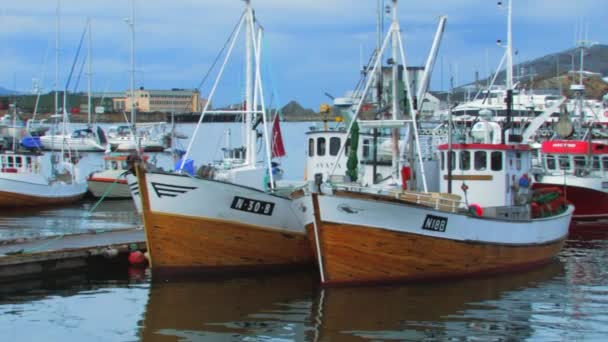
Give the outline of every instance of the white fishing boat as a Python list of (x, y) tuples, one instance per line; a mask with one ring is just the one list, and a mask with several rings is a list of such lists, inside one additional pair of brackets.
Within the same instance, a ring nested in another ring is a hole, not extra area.
[[(223, 65), (228, 61), (240, 32), (245, 29), (246, 67), (244, 109), (237, 109), (234, 113), (243, 115), (244, 142), (242, 147), (224, 149), (224, 157), (220, 163), (202, 168), (197, 172), (186, 172), (189, 166), (185, 163), (174, 173), (146, 170), (140, 162), (136, 164), (138, 191), (135, 196), (140, 197), (151, 265), (154, 274), (208, 272), (233, 270), (246, 271), (262, 269), (290, 268), (313, 265), (314, 261), (304, 228), (292, 211), (292, 199), (275, 189), (270, 143), (260, 71), (261, 45), (262, 30), (258, 27), (249, 1), (245, 1), (246, 7), (238, 26), (229, 40), (230, 46)], [(208, 109), (223, 72), (222, 66), (215, 82), (186, 152), (182, 160), (187, 161), (204, 117), (216, 113)], [(257, 118), (261, 118), (265, 141), (266, 163), (259, 163), (257, 156)]]
[[(364, 186), (356, 182), (323, 182), (319, 176), (311, 186), (310, 203), (302, 202), (304, 213), (313, 208), (312, 223), (305, 221), (311, 242), (314, 246), (319, 267), (321, 282), (326, 285), (385, 282), (460, 277), (520, 270), (548, 263), (560, 250), (566, 238), (573, 210), (558, 194), (531, 194), (528, 183), (516, 189), (511, 180), (523, 177), (531, 158), (530, 148), (525, 145), (509, 142), (510, 131), (502, 127), (498, 144), (493, 137), (494, 132), (489, 125), (488, 130), (478, 136), (478, 141), (455, 144), (450, 143), (439, 149), (443, 158), (440, 181), (448, 184), (448, 193), (427, 193), (424, 168), (419, 176), (423, 179), (423, 192), (404, 190), (400, 185), (406, 180), (399, 171), (404, 165), (398, 161), (403, 159), (398, 149), (393, 149), (393, 160), (395, 187)], [(406, 68), (405, 57), (397, 14), (397, 0), (393, 0), (392, 12), (393, 18), (389, 32), (377, 55), (383, 56), (389, 42), (392, 42), (393, 79), (392, 86), (392, 120), (378, 122), (378, 127), (391, 127), (399, 134), (399, 127), (409, 126), (417, 151), (417, 163), (422, 163), (417, 134), (416, 109), (406, 72), (403, 80), (398, 78), (398, 61)], [(404, 82), (410, 111), (403, 113), (397, 96), (400, 82)], [(461, 187), (465, 199), (451, 192), (451, 185), (455, 180), (466, 181)], [(349, 137), (362, 105), (361, 100), (349, 127)], [(492, 190), (480, 198), (474, 190), (478, 187)], [(511, 2), (509, 2), (509, 50), (511, 46)], [(371, 75), (375, 74), (382, 60), (376, 57)], [(364, 93), (368, 92), (373, 79), (369, 77)], [(454, 152), (462, 152), (462, 160), (454, 156)], [(466, 159), (467, 153), (472, 153), (472, 159)], [(513, 66), (510, 56), (507, 65)], [(461, 168), (456, 170), (457, 160)]]
[(128, 155), (124, 154), (110, 153), (103, 156), (103, 170), (91, 173), (87, 178), (88, 188), (89, 192), (96, 198), (120, 199), (131, 198), (131, 192), (127, 183), (126, 174), (129, 169), (127, 161)]
[(23, 152), (3, 151), (0, 155), (0, 207), (9, 208), (66, 204), (75, 202), (85, 195), (87, 188), (85, 180), (79, 180), (80, 176), (76, 167), (68, 161), (55, 162), (56, 155), (45, 153)]

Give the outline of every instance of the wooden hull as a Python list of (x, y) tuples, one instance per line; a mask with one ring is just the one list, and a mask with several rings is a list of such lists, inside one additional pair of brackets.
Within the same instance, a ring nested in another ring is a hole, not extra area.
[(215, 220), (207, 218), (184, 217), (152, 212), (144, 212), (146, 224), (145, 225), (153, 271), (163, 274), (180, 274), (222, 272), (244, 272), (262, 269), (287, 269), (299, 266), (310, 266), (313, 262), (306, 235), (256, 227), (236, 222)]
[(5, 191), (0, 191), (0, 208), (8, 208), (29, 207), (42, 206), (63, 205), (76, 202), (84, 196), (84, 192), (81, 194), (70, 196), (51, 197), (28, 195)]
[[(457, 278), (527, 269), (545, 264), (558, 254), (565, 240), (561, 240), (541, 246), (507, 246), (460, 242), (432, 237), (417, 236), (413, 234), (400, 234), (386, 230), (350, 225), (342, 225), (323, 222), (320, 230), (322, 257), (326, 277), (324, 285), (332, 285), (427, 280), (447, 278)], [(309, 236), (313, 236), (314, 232), (309, 230)]]
[[(289, 211), (291, 200), (267, 194), (261, 191), (237, 185), (170, 174), (146, 173), (138, 169), (139, 196), (141, 200), (147, 242), (153, 271), (157, 274), (184, 274), (232, 271), (237, 272), (255, 271), (261, 269), (287, 269), (305, 266), (315, 266), (304, 228), (293, 224), (297, 221)], [(243, 197), (257, 203), (255, 207), (250, 201), (251, 209), (260, 209), (258, 213), (234, 208)], [(264, 203), (263, 208), (271, 209), (264, 214), (258, 203)], [(176, 189), (172, 193), (167, 189)]]
[[(566, 213), (552, 219), (534, 220), (523, 220), (516, 222), (479, 218), (460, 213), (444, 212), (409, 204), (384, 202), (377, 199), (369, 200), (357, 195), (353, 198), (346, 195), (339, 196), (325, 195), (313, 195), (315, 214), (315, 224), (307, 227), (312, 246), (320, 246), (317, 258), (320, 264), (321, 278), (323, 285), (334, 285), (425, 280), (462, 277), (499, 273), (530, 268), (547, 263), (558, 254), (566, 238), (573, 209), (569, 207)], [(435, 220), (445, 220), (444, 224), (427, 225), (430, 216)]]

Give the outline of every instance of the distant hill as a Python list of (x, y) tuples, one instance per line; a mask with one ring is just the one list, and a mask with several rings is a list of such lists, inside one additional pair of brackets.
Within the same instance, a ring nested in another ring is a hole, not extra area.
[[(569, 87), (572, 82), (571, 69), (580, 70), (580, 49), (570, 49), (563, 51), (548, 55), (518, 64), (514, 66), (514, 73), (516, 78), (525, 88), (532, 89), (562, 89), (567, 95)], [(599, 98), (608, 91), (608, 85), (602, 78), (608, 76), (608, 45), (598, 44), (586, 49), (583, 66), (585, 72), (597, 74), (590, 76), (586, 84), (587, 90), (587, 97)], [(505, 71), (501, 71), (498, 76), (495, 84), (504, 84), (505, 76)], [(474, 86), (474, 82), (455, 89), (455, 92), (460, 93), (464, 92), (466, 88)], [(479, 85), (485, 85), (488, 80), (480, 80)]]
[(299, 103), (295, 101), (291, 101), (281, 109), (285, 121), (302, 121), (315, 120), (319, 119), (319, 115), (314, 110), (310, 109), (303, 108)]
[(7, 89), (0, 86), (0, 95), (10, 95), (17, 94), (17, 92), (12, 90)]

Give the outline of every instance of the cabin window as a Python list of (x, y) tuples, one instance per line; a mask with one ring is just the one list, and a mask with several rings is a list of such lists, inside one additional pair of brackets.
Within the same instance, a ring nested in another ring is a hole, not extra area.
[(370, 150), (369, 139), (364, 139), (363, 142), (362, 150), (362, 154), (363, 158), (369, 158), (370, 152)]
[(493, 151), (495, 152), (491, 152), (491, 170), (494, 171), (501, 171), (503, 167), (503, 153), (499, 151)]
[(520, 152), (516, 152), (516, 170), (520, 171), (522, 169), (522, 165), (521, 154)]
[(587, 165), (587, 158), (584, 156), (574, 156), (574, 163), (575, 169), (584, 169)]
[(319, 156), (323, 156), (325, 155), (326, 147), (326, 139), (323, 137), (317, 139), (317, 155)]
[(561, 155), (562, 156), (558, 156), (559, 168), (562, 170), (569, 170), (571, 166), (569, 156)]
[(475, 170), (486, 170), (487, 166), (487, 152), (485, 151), (476, 151), (474, 154), (474, 164)]
[(441, 170), (444, 171), (445, 169), (445, 152), (441, 152), (440, 154), (441, 162)]
[(603, 155), (602, 160), (603, 169), (608, 171), (608, 156), (604, 156)]
[(29, 157), (26, 157), (26, 165), (29, 166), (30, 166), (32, 162), (31, 157), (27, 156)]
[(330, 139), (330, 143), (329, 152), (331, 156), (337, 156), (340, 149), (341, 139), (338, 137), (331, 137)]
[(350, 151), (350, 149), (351, 145), (350, 147), (351, 141), (349, 137), (346, 141), (345, 145), (345, 149), (344, 153), (347, 157), (349, 153)]
[[(592, 163), (592, 169), (595, 170), (600, 170), (600, 160), (599, 156), (593, 156)], [(604, 168), (604, 170), (608, 170), (608, 169)]]
[(20, 156), (16, 156), (15, 159), (16, 167), (19, 168), (22, 166), (22, 157)]
[(7, 159), (7, 163), (8, 165), (6, 166), (10, 167), (8, 168), (13, 167), (14, 164), (13, 163), (14, 160), (12, 156), (9, 156)]
[(315, 156), (314, 155), (314, 139), (310, 138), (309, 140), (308, 149), (308, 153), (309, 157)]
[(456, 153), (453, 151), (452, 151), (448, 153), (450, 153), (450, 168), (451, 170), (455, 170), (456, 164)]
[(551, 170), (555, 170), (556, 168), (556, 163), (555, 156), (551, 155), (547, 155), (546, 158), (546, 165), (547, 169)]
[(460, 154), (460, 169), (463, 170), (470, 170), (470, 163), (471, 159), (470, 155), (470, 151), (461, 151)]
[(116, 161), (112, 160), (114, 161), (111, 161), (111, 166), (112, 170), (116, 170), (118, 169), (118, 165)]

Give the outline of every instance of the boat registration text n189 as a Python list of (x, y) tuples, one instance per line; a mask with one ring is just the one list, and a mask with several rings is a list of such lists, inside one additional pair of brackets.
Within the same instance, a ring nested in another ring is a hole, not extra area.
[(274, 208), (274, 203), (245, 198), (243, 197), (235, 196), (232, 202), (231, 207), (233, 209), (252, 213), (264, 215), (271, 216)]
[(427, 215), (425, 219), (423, 224), (422, 229), (427, 230), (439, 232), (444, 232), (446, 231), (448, 219), (446, 217), (442, 217), (431, 215)]

